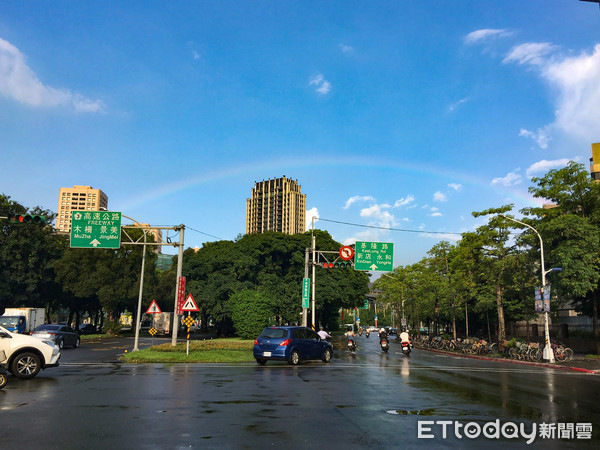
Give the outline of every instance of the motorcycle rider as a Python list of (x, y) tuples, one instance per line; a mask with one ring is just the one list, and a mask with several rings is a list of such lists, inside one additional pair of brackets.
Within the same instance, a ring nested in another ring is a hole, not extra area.
[(326, 340), (327, 338), (331, 338), (331, 335), (324, 330), (323, 326), (320, 326), (320, 329), (318, 333), (317, 333), (320, 337), (322, 340)]
[(380, 344), (384, 339), (387, 340), (388, 340), (388, 335), (384, 327), (379, 330), (379, 340)]
[(348, 325), (347, 330), (347, 331), (345, 335), (347, 339), (347, 340), (351, 340), (353, 343), (354, 347), (356, 347), (355, 333), (354, 332), (352, 327)]
[(409, 333), (405, 330), (403, 330), (400, 334), (399, 338), (401, 343), (404, 342), (409, 342), (410, 345), (410, 338)]

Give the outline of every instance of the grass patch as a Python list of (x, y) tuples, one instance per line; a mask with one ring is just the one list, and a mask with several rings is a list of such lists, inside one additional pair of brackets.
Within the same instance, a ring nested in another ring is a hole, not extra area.
[(83, 341), (92, 340), (105, 339), (113, 338), (118, 337), (112, 334), (87, 334), (83, 335), (80, 335), (80, 340)]
[(592, 360), (596, 359), (600, 359), (600, 355), (593, 354), (589, 354), (584, 357), (587, 359), (592, 359)]
[(179, 343), (173, 347), (170, 342), (126, 354), (122, 355), (121, 358), (124, 362), (133, 363), (220, 363), (243, 362), (254, 361), (252, 350), (253, 348), (253, 340), (244, 340), (237, 338), (231, 338), (227, 339), (219, 339), (199, 341), (190, 341), (189, 355), (186, 354), (187, 343)]

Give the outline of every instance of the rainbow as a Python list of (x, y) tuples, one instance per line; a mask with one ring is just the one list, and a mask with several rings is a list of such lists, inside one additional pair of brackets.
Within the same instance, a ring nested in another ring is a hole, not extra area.
[(413, 174), (420, 174), (429, 179), (433, 177), (463, 184), (473, 185), (481, 189), (499, 192), (506, 196), (522, 202), (526, 205), (538, 205), (538, 201), (527, 194), (526, 189), (522, 186), (511, 187), (499, 186), (492, 186), (489, 181), (468, 173), (456, 171), (449, 171), (447, 167), (441, 168), (429, 164), (392, 160), (380, 157), (347, 155), (341, 156), (319, 156), (287, 157), (275, 158), (219, 168), (204, 172), (178, 181), (164, 184), (154, 189), (149, 189), (137, 194), (130, 201), (124, 200), (120, 207), (126, 211), (191, 188), (241, 176), (248, 174), (259, 174), (257, 180), (263, 173), (267, 174), (265, 179), (280, 176), (281, 173), (292, 174), (294, 170), (308, 168), (330, 168), (338, 170), (351, 168), (354, 172), (359, 170), (370, 169), (389, 171), (409, 172)]

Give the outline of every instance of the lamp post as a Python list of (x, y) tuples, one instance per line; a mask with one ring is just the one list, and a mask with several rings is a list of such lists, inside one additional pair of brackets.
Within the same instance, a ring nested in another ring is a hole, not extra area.
[[(542, 284), (541, 289), (542, 301), (544, 295), (544, 291), (546, 283), (546, 274), (552, 271), (563, 269), (558, 268), (553, 268), (546, 271), (544, 263), (544, 250), (542, 237), (536, 229), (532, 226), (515, 219), (499, 213), (499, 216), (517, 223), (529, 228), (535, 232), (539, 239), (540, 243), (541, 273)], [(555, 363), (554, 355), (551, 347), (549, 331), (549, 318), (548, 311), (545, 311), (544, 317), (545, 337), (545, 346), (543, 352), (543, 357), (551, 363)]]

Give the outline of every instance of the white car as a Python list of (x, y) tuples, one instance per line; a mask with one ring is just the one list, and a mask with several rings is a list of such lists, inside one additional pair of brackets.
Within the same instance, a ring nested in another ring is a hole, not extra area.
[(41, 369), (59, 366), (58, 361), (60, 358), (60, 349), (51, 340), (35, 338), (31, 336), (13, 333), (0, 326), (0, 364), (6, 365), (9, 371), (18, 378), (27, 379), (32, 378), (38, 374)]

